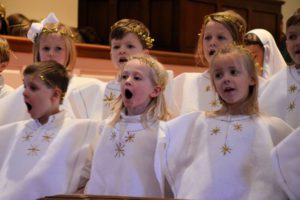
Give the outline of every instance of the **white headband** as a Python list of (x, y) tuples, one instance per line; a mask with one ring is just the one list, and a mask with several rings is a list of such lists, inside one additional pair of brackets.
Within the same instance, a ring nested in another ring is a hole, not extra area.
[(38, 34), (40, 34), (44, 26), (48, 23), (55, 23), (59, 22), (59, 21), (55, 15), (55, 14), (51, 12), (51, 13), (47, 14), (49, 15), (39, 23), (32, 23), (32, 24), (27, 34), (27, 38), (31, 40), (33, 43), (35, 38)]

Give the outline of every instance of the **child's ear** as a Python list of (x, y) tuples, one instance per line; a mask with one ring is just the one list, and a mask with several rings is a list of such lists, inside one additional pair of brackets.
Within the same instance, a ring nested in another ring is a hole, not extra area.
[(152, 92), (151, 94), (150, 92), (150, 97), (153, 98), (159, 96), (162, 91), (162, 88), (159, 86), (155, 86)]
[(0, 73), (7, 67), (8, 63), (9, 62), (4, 62), (0, 63)]
[(256, 82), (254, 78), (252, 76), (251, 79), (250, 84), (251, 86), (256, 85)]
[(143, 52), (145, 54), (150, 55), (150, 51), (148, 49), (144, 49)]
[(57, 87), (53, 89), (52, 99), (55, 100), (57, 100), (58, 98), (59, 102), (62, 94), (62, 91), (58, 88)]

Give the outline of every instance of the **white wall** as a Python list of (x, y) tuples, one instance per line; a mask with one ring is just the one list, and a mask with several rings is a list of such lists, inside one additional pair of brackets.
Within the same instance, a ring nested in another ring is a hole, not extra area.
[(0, 1), (6, 8), (7, 16), (14, 13), (21, 13), (30, 19), (35, 19), (40, 20), (46, 17), (49, 12), (54, 12), (59, 20), (65, 24), (73, 27), (77, 27), (78, 21), (78, 0), (0, 0)]
[(285, 33), (285, 26), (287, 19), (298, 9), (296, 8), (300, 8), (300, 0), (285, 0), (285, 4), (283, 4), (282, 9), (283, 19), (283, 23), (284, 27), (283, 29)]

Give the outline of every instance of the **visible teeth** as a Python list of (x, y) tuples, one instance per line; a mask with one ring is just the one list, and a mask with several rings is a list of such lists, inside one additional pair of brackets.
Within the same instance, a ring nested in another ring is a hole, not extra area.
[(27, 107), (27, 109), (29, 112), (32, 108), (32, 105), (28, 103), (25, 103)]
[(131, 99), (133, 95), (131, 91), (127, 89), (125, 91), (125, 96), (127, 99)]

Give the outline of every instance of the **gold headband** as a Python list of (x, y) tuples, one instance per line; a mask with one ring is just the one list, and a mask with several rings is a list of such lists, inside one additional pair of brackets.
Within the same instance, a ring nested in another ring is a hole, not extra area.
[(233, 16), (229, 15), (221, 15), (217, 14), (215, 15), (206, 15), (204, 18), (204, 24), (206, 24), (211, 20), (217, 20), (217, 18), (223, 19), (223, 20), (232, 24), (235, 24), (238, 28), (239, 33), (241, 33), (242, 34), (245, 30), (245, 28), (242, 22), (237, 18)]
[(67, 36), (71, 38), (74, 38), (74, 35), (73, 34), (69, 34), (67, 31), (63, 30), (58, 30), (58, 28), (51, 28), (43, 27), (42, 32), (42, 33), (49, 34), (54, 33), (58, 33), (63, 36)]
[(150, 37), (146, 31), (142, 31), (140, 27), (139, 29), (139, 25), (136, 24), (131, 22), (118, 22), (111, 26), (111, 30), (113, 30), (119, 27), (125, 27), (129, 29), (131, 33), (132, 32), (135, 33), (140, 39), (144, 41), (149, 49), (151, 49), (153, 46), (154, 39)]

